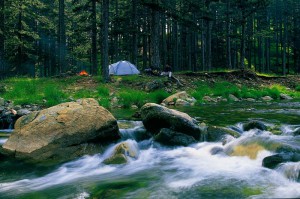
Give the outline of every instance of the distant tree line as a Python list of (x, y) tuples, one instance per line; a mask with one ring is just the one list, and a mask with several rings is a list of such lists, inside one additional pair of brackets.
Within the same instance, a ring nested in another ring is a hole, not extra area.
[(252, 69), (259, 72), (284, 74), (295, 74), (300, 73), (300, 0), (294, 0), (0, 0), (0, 76), (15, 75), (24, 75), (44, 77), (62, 74), (70, 71), (75, 72), (85, 69), (92, 74), (103, 74), (105, 81), (109, 81), (108, 70), (108, 65), (119, 60), (128, 60), (137, 65), (139, 69), (151, 67), (162, 68), (168, 63), (176, 71), (211, 71), (229, 69)]

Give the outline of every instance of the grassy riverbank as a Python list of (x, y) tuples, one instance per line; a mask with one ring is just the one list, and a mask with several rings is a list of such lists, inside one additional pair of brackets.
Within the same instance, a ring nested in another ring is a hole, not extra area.
[(47, 107), (55, 105), (63, 102), (75, 100), (81, 98), (91, 97), (97, 99), (101, 105), (108, 108), (112, 106), (116, 106), (128, 108), (134, 105), (139, 107), (148, 102), (160, 103), (165, 98), (171, 94), (184, 90), (197, 99), (198, 103), (203, 102), (203, 96), (217, 97), (221, 97), (230, 101), (229, 95), (231, 94), (239, 98), (250, 98), (258, 100), (265, 96), (269, 96), (276, 100), (280, 99), (280, 94), (287, 94), (295, 98), (300, 98), (300, 87), (299, 78), (295, 76), (284, 78), (267, 77), (252, 79), (235, 76), (232, 78), (222, 75), (214, 75), (204, 74), (188, 75), (183, 73), (174, 75), (179, 79), (183, 86), (178, 85), (177, 81), (169, 81), (166, 77), (146, 76), (125, 76), (113, 77), (111, 83), (107, 84), (103, 84), (100, 77), (86, 77), (74, 76), (63, 78), (13, 78), (0, 81), (0, 96), (5, 99), (13, 101), (15, 105), (34, 104), (38, 104)]

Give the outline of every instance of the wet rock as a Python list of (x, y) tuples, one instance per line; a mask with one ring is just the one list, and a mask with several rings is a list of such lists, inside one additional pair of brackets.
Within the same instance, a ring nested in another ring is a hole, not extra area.
[(281, 93), (280, 95), (280, 99), (285, 100), (291, 100), (294, 99), (290, 96), (286, 94)]
[(265, 96), (261, 98), (263, 101), (272, 101), (273, 99), (273, 98), (269, 96)]
[(294, 137), (295, 136), (299, 136), (300, 134), (300, 128), (296, 128), (293, 132)]
[(259, 121), (251, 121), (249, 122), (248, 122), (244, 124), (243, 123), (243, 127), (244, 131), (248, 131), (252, 129), (256, 129), (263, 130), (263, 131), (267, 130), (267, 126), (263, 123)]
[(27, 115), (31, 113), (32, 112), (27, 109), (21, 109), (17, 111), (17, 115), (20, 116), (22, 116)]
[(230, 148), (226, 150), (226, 152), (228, 155), (235, 156), (247, 156), (251, 159), (256, 159), (259, 152), (265, 150), (266, 150), (265, 147), (259, 144), (260, 143), (247, 143), (239, 145), (233, 146), (234, 147), (230, 149)]
[(178, 106), (182, 105), (185, 106), (189, 105), (193, 105), (196, 101), (196, 99), (187, 94), (186, 91), (181, 91), (183, 92), (179, 92), (168, 97), (169, 98), (164, 99), (162, 103), (167, 104), (165, 105), (170, 105), (172, 103), (176, 103), (174, 104)]
[(176, 132), (166, 128), (164, 128), (160, 130), (159, 134), (157, 134), (154, 138), (154, 140), (162, 144), (170, 146), (187, 146), (189, 145), (197, 142), (193, 137), (182, 133)]
[(104, 160), (103, 163), (106, 164), (123, 164), (128, 162), (128, 157), (132, 158), (137, 159), (139, 155), (139, 151), (137, 143), (133, 141), (124, 141), (126, 142), (122, 142), (115, 147), (111, 156)]
[(133, 106), (132, 104), (131, 109), (138, 109), (138, 106), (134, 105)]
[(15, 125), (15, 130), (11, 135), (8, 140), (3, 146), (4, 151), (7, 155), (11, 155), (18, 159), (26, 159), (34, 161), (45, 161), (50, 159), (54, 161), (63, 161), (72, 159), (85, 154), (90, 151), (83, 146), (87, 145), (93, 148), (93, 145), (99, 146), (105, 143), (117, 140), (120, 138), (116, 119), (104, 108), (100, 106), (95, 99), (83, 99), (76, 102), (71, 102), (60, 104), (56, 106), (45, 109), (39, 112), (33, 112), (18, 119)]
[(141, 109), (141, 115), (143, 123), (146, 129), (151, 132), (155, 134), (159, 133), (160, 129), (164, 128), (168, 128), (172, 130), (192, 136), (197, 140), (199, 140), (201, 136), (201, 130), (197, 124), (197, 121), (185, 113), (180, 112), (175, 110), (169, 109), (163, 106), (157, 104), (151, 103), (146, 103)]
[(237, 97), (231, 94), (228, 95), (230, 96), (228, 96), (230, 101), (232, 101), (236, 102), (240, 101)]
[(272, 169), (276, 168), (279, 164), (287, 162), (296, 162), (300, 161), (300, 154), (289, 152), (291, 153), (282, 153), (270, 156), (267, 157), (263, 159), (262, 166)]
[(227, 135), (230, 135), (236, 138), (240, 136), (240, 134), (233, 130), (221, 127), (213, 126), (211, 126), (207, 128), (206, 135), (206, 140), (204, 141), (213, 142), (220, 141), (224, 139)]
[(213, 147), (210, 151), (211, 155), (215, 155), (219, 154), (224, 153), (224, 149), (221, 147)]
[(13, 108), (17, 111), (21, 109), (23, 108), (19, 105), (17, 105)]

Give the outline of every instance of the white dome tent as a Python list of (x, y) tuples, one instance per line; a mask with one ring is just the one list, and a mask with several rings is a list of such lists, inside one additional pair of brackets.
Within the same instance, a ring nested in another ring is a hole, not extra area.
[(120, 61), (113, 64), (109, 65), (109, 74), (112, 75), (129, 75), (140, 74), (140, 72), (136, 67), (136, 66), (128, 61)]

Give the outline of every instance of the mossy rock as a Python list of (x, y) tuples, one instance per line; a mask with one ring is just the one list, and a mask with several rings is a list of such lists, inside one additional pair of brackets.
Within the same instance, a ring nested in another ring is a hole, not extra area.
[(258, 129), (263, 131), (267, 130), (267, 127), (263, 122), (259, 121), (252, 121), (245, 123), (243, 126), (244, 131), (248, 131), (252, 129)]
[(128, 162), (128, 157), (130, 157), (136, 159), (138, 158), (139, 154), (139, 150), (137, 145), (136, 142), (132, 141), (126, 141), (120, 143), (115, 147), (113, 152), (111, 156), (103, 161), (104, 164), (123, 164)]
[(123, 154), (117, 154), (103, 161), (104, 164), (124, 164), (128, 162), (128, 161), (127, 157)]

